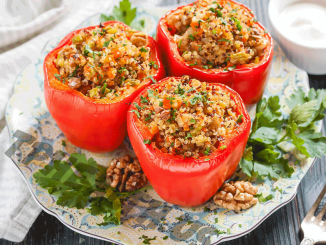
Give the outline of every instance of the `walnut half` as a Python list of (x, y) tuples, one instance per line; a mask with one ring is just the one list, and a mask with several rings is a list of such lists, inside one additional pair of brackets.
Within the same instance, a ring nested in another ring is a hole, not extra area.
[(139, 162), (137, 158), (133, 159), (129, 154), (120, 158), (114, 159), (110, 164), (107, 170), (106, 175), (106, 181), (111, 187), (116, 188), (121, 192), (126, 191), (133, 191), (138, 189), (144, 186), (147, 182), (147, 178), (143, 172)]
[(252, 185), (251, 183), (242, 181), (236, 181), (235, 184), (232, 180), (230, 183), (224, 183), (221, 187), (219, 191), (214, 195), (214, 202), (218, 205), (226, 209), (239, 211), (242, 209), (247, 209), (258, 202), (258, 199), (253, 196), (258, 193), (258, 188)]

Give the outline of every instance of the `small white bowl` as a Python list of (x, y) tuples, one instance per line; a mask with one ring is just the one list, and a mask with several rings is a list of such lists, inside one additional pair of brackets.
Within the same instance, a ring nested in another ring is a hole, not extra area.
[(319, 75), (326, 74), (326, 0), (270, 0), (268, 10), (269, 17), (271, 22), (274, 35), (273, 37), (276, 39), (289, 59), (297, 66), (312, 74)]

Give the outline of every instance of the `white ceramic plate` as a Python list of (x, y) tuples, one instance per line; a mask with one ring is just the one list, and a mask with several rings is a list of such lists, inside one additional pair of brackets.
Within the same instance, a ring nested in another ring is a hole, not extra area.
[[(27, 158), (33, 147), (25, 142), (18, 153), (12, 156), (13, 161), (19, 169), (36, 201), (46, 212), (55, 216), (64, 224), (75, 231), (89, 236), (120, 244), (142, 244), (141, 236), (157, 237), (151, 244), (216, 244), (220, 242), (235, 239), (252, 231), (276, 210), (290, 202), (295, 196), (299, 183), (313, 163), (313, 159), (307, 159), (294, 166), (294, 156), (289, 155), (289, 163), (295, 170), (291, 178), (274, 181), (266, 179), (261, 183), (253, 182), (264, 195), (274, 193), (274, 198), (265, 203), (260, 203), (247, 210), (240, 212), (229, 211), (218, 207), (213, 201), (209, 201), (204, 205), (194, 208), (184, 208), (164, 202), (153, 190), (142, 192), (128, 198), (123, 202), (122, 211), (121, 225), (117, 226), (113, 224), (102, 227), (96, 225), (104, 221), (102, 216), (93, 216), (87, 213), (86, 209), (79, 210), (56, 205), (57, 198), (38, 186), (33, 179), (33, 174), (52, 160), (39, 161)], [(134, 154), (128, 139), (114, 152), (103, 154), (95, 154), (78, 148), (67, 141), (48, 111), (44, 100), (43, 89), (43, 60), (47, 53), (56, 46), (62, 37), (48, 41), (37, 62), (24, 69), (17, 78), (14, 88), (14, 94), (7, 105), (6, 118), (9, 127), (12, 143), (16, 140), (14, 134), (18, 129), (35, 137), (36, 141), (50, 144), (53, 148), (53, 152), (62, 151), (67, 154), (78, 152), (85, 153), (87, 157), (92, 157), (100, 163), (105, 164), (110, 160), (126, 153)], [(290, 63), (276, 43), (274, 54), (272, 72), (264, 96), (279, 95), (282, 110), (285, 115), (288, 111), (285, 101), (298, 87), (307, 92), (309, 88), (307, 74)], [(138, 9), (137, 20), (144, 19), (146, 23), (145, 32), (151, 35), (155, 35), (156, 25), (159, 19), (167, 10), (162, 8)], [(99, 14), (84, 21), (79, 27), (99, 24)], [(234, 180), (245, 180), (247, 176), (238, 169), (232, 178)], [(230, 228), (230, 234), (216, 234), (215, 229), (226, 231)], [(282, 189), (283, 193), (272, 191), (276, 187)], [(164, 224), (160, 221), (163, 216), (166, 220)], [(179, 216), (183, 217), (183, 221), (176, 220)], [(66, 146), (61, 145), (63, 140), (67, 142)], [(187, 221), (192, 221), (192, 225), (187, 225)], [(205, 207), (211, 211), (203, 211)], [(218, 223), (214, 224), (217, 217)], [(163, 240), (166, 235), (168, 239)]]

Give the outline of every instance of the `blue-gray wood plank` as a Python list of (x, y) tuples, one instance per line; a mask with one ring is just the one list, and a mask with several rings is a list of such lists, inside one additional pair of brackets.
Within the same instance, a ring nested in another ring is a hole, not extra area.
[[(260, 244), (269, 245), (287, 245), (300, 244), (300, 236), (299, 232), (300, 224), (306, 214), (313, 204), (326, 182), (326, 161), (325, 156), (321, 159), (317, 159), (312, 168), (307, 172), (299, 187), (297, 195), (294, 200), (273, 214), (268, 218), (256, 229), (247, 235), (232, 241), (221, 243), (224, 245), (256, 245)], [(103, 245), (109, 243), (88, 237), (75, 232), (71, 230), (62, 224), (54, 217), (42, 212), (33, 225), (23, 242), (17, 244), (40, 245), (73, 245), (77, 244), (86, 245)], [(257, 18), (266, 28), (271, 30), (267, 12), (268, 0), (237, 0), (250, 7), (255, 14)], [(318, 88), (326, 88), (326, 76), (315, 76), (309, 75), (309, 82), (311, 87)], [(180, 3), (188, 3), (193, 1), (185, 0), (164, 0), (161, 5), (170, 5)], [(5, 245), (11, 245), (16, 244), (4, 240), (0, 240), (0, 244)], [(326, 204), (326, 196), (319, 207)], [(325, 118), (324, 123), (323, 132), (325, 133)]]

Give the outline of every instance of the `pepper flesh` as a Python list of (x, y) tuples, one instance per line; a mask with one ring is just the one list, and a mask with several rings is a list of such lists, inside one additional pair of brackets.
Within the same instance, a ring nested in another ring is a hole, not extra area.
[[(254, 63), (241, 65), (237, 65), (235, 70), (227, 71), (223, 71), (224, 68), (220, 69), (204, 69), (196, 67), (193, 67), (186, 63), (179, 53), (178, 48), (178, 44), (176, 44), (166, 24), (167, 20), (173, 13), (186, 6), (188, 6), (198, 3), (196, 2), (188, 5), (182, 6), (170, 11), (164, 16), (160, 20), (158, 24), (156, 39), (163, 56), (163, 60), (169, 76), (181, 76), (186, 74), (193, 78), (210, 83), (218, 82), (226, 85), (239, 93), (244, 103), (248, 106), (257, 103), (262, 98), (265, 87), (266, 87), (271, 67), (273, 55), (273, 48), (274, 46), (272, 36), (268, 33), (264, 34), (268, 41), (264, 56), (258, 63)], [(230, 3), (236, 4), (250, 12), (252, 11), (242, 4), (229, 0)], [(264, 31), (264, 27), (258, 22), (255, 23)], [(254, 17), (251, 12), (252, 17)]]
[[(152, 83), (152, 78), (146, 78), (141, 84), (137, 86), (136, 90), (130, 94), (124, 94), (111, 101), (107, 99), (93, 99), (84, 95), (80, 92), (70, 88), (65, 84), (55, 78), (54, 74), (59, 73), (54, 63), (60, 49), (66, 45), (71, 45), (73, 37), (81, 31), (87, 29), (93, 29), (99, 26), (92, 26), (71, 32), (46, 56), (44, 63), (44, 90), (45, 100), (50, 113), (66, 137), (70, 142), (78, 147), (94, 152), (106, 152), (114, 150), (121, 144), (126, 134), (126, 113), (130, 104), (134, 99), (144, 88)], [(150, 60), (155, 61), (158, 67), (152, 75), (153, 79), (159, 80), (165, 77), (165, 72), (157, 45), (154, 39), (149, 37), (149, 45), (151, 52)], [(109, 21), (101, 24), (101, 27), (115, 24), (120, 22), (114, 21)], [(121, 22), (119, 23), (127, 28), (131, 28)]]
[[(250, 133), (251, 121), (240, 96), (233, 90), (222, 84), (214, 83), (214, 85), (231, 94), (231, 98), (237, 103), (239, 114), (243, 115), (241, 124), (239, 125), (238, 130), (227, 136), (226, 136), (224, 144), (227, 148), (223, 149), (219, 148), (209, 156), (200, 157), (199, 159), (189, 158), (183, 158), (182, 156), (165, 153), (154, 147), (153, 144), (145, 144), (144, 140), (152, 139), (153, 135), (145, 124), (139, 120), (136, 114), (130, 111), (136, 109), (133, 102), (127, 114), (127, 123), (128, 133), (131, 143), (145, 174), (155, 190), (161, 198), (168, 202), (185, 207), (197, 206), (204, 203), (214, 195), (225, 180), (229, 179), (235, 171), (242, 156)], [(170, 78), (165, 78), (158, 83), (147, 88), (153, 90), (165, 84)], [(145, 90), (133, 101), (140, 104), (140, 95), (146, 97), (147, 91)]]

